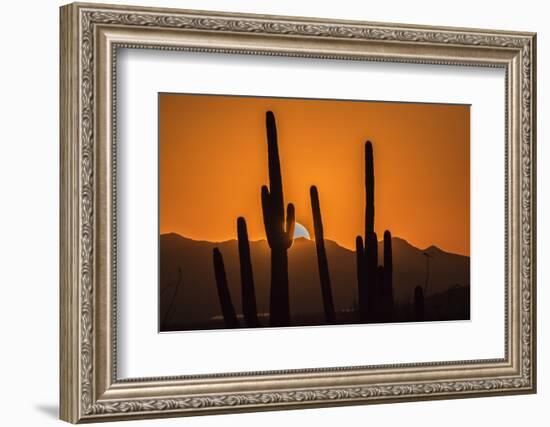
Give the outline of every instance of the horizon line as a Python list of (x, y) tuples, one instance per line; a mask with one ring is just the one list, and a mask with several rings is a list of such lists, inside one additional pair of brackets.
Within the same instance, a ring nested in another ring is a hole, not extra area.
[[(450, 252), (434, 244), (428, 246), (424, 248), (421, 248), (413, 244), (406, 239), (398, 236), (392, 236), (392, 240), (396, 239), (401, 240), (405, 242), (412, 247), (418, 250), (423, 252), (433, 248), (445, 253), (470, 258), (470, 255), (463, 254), (454, 252)], [(234, 238), (218, 241), (214, 241), (203, 239), (195, 239), (190, 237), (184, 236), (176, 232), (172, 231), (171, 232), (161, 233), (159, 231), (159, 237), (168, 235), (172, 234), (184, 239), (190, 240), (196, 242), (200, 242), (214, 244), (221, 244), (231, 242), (235, 242), (239, 240), (236, 238)], [(325, 238), (324, 241), (329, 241), (344, 249), (355, 252), (355, 248), (349, 248), (345, 246), (334, 240)], [(267, 242), (267, 238), (262, 238), (264, 239), (249, 240), (250, 243)], [(298, 240), (302, 239), (314, 243), (315, 241), (313, 237), (309, 239), (302, 237), (298, 237), (293, 240)], [(382, 243), (383, 239), (377, 241), (378, 243)]]

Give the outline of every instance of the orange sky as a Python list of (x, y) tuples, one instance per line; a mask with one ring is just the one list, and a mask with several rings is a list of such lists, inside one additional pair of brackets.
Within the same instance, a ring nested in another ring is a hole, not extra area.
[(236, 220), (239, 215), (246, 218), (251, 241), (265, 238), (261, 210), (260, 187), (268, 182), (265, 112), (270, 109), (276, 116), (285, 203), (292, 202), (296, 208), (296, 220), (313, 233), (309, 188), (314, 183), (319, 190), (325, 237), (351, 249), (357, 235), (364, 233), (364, 142), (368, 139), (373, 142), (375, 177), (375, 230), (381, 240), (384, 229), (420, 248), (435, 245), (446, 251), (469, 255), (470, 171), (470, 107), (465, 105), (423, 104), (166, 94), (159, 96), (160, 233), (174, 232), (196, 240), (221, 241), (236, 238)]

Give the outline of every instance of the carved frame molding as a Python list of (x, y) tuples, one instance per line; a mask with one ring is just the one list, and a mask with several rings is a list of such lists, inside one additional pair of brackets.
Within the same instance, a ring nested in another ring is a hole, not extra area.
[[(449, 398), (510, 393), (533, 393), (536, 387), (535, 285), (535, 34), (343, 21), (85, 4), (71, 4), (61, 8), (61, 284), (61, 419), (76, 422), (319, 406)], [(507, 244), (506, 325), (505, 359), (497, 359), (370, 367), (354, 367), (165, 378), (147, 378), (125, 381), (116, 379), (116, 187), (113, 176), (116, 172), (115, 140), (116, 120), (116, 50), (122, 47), (342, 59), (501, 67), (507, 72), (506, 177), (507, 188), (506, 237)]]

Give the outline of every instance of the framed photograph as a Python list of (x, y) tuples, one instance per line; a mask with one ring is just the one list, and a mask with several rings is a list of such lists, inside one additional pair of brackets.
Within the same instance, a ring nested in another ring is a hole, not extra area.
[(535, 33), (449, 28), (72, 3), (61, 8), (61, 347), (60, 352), (61, 418), (72, 423), (221, 413), (529, 393), (536, 392), (535, 217)]

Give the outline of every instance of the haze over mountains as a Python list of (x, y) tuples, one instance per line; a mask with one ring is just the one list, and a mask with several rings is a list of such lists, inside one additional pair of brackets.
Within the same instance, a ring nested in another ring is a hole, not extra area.
[[(212, 249), (217, 246), (223, 254), (231, 298), (237, 313), (241, 313), (241, 287), (237, 241), (213, 242), (192, 240), (173, 233), (160, 235), (160, 311), (161, 331), (223, 328), (212, 262)], [(468, 257), (445, 252), (434, 246), (420, 250), (401, 238), (392, 238), (394, 299), (397, 310), (396, 321), (409, 321), (415, 287), (426, 283), (426, 253), (430, 255), (429, 276), (426, 298), (427, 320), (469, 319), (469, 307), (470, 261)], [(300, 238), (295, 240), (289, 251), (290, 308), (293, 325), (323, 324), (323, 308), (317, 266), (316, 250), (314, 241)], [(357, 300), (356, 257), (354, 252), (329, 240), (325, 240), (337, 320), (341, 323), (355, 323)], [(270, 252), (266, 240), (250, 242), (258, 312), (261, 318), (266, 318), (269, 307), (270, 273)], [(382, 242), (379, 242), (379, 253), (383, 255)], [(177, 286), (179, 274), (181, 268), (181, 280)]]

